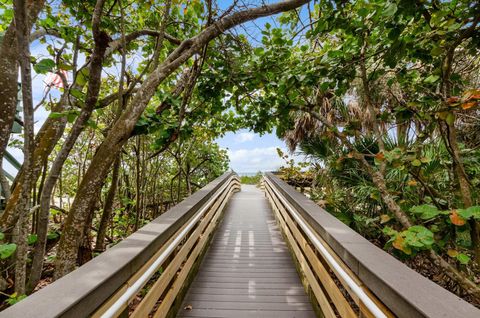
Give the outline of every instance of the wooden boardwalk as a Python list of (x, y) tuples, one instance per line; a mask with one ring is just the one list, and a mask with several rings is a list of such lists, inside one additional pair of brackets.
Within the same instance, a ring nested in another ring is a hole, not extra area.
[(226, 209), (225, 216), (214, 237), (198, 273), (187, 294), (178, 317), (273, 317), (277, 318), (288, 317), (316, 317), (295, 269), (292, 258), (282, 236), (263, 192), (253, 186), (242, 185), (242, 191), (233, 196)]

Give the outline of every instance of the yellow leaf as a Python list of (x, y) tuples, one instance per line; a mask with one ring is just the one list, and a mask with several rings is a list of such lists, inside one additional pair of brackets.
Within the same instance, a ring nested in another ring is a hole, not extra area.
[(453, 249), (449, 249), (447, 252), (448, 256), (453, 257), (451, 258), (455, 258), (458, 254), (458, 251)]
[(389, 215), (383, 214), (385, 215), (381, 215), (380, 218), (380, 223), (382, 224), (386, 223), (391, 220), (391, 217)]
[(412, 253), (411, 249), (404, 244), (404, 239), (402, 236), (398, 235), (395, 240), (392, 244), (395, 248), (400, 250), (406, 254), (409, 255)]
[(397, 249), (402, 250), (403, 248), (403, 244), (404, 240), (401, 236), (397, 236), (395, 240), (393, 241), (392, 245)]
[(408, 181), (407, 184), (408, 186), (412, 186), (412, 187), (417, 185), (417, 181), (416, 181), (412, 179)]

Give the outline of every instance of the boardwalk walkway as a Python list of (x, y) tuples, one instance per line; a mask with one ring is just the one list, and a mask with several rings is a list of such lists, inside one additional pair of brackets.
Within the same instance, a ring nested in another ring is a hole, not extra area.
[(280, 318), (285, 317), (315, 317), (314, 313), (297, 274), (291, 257), (263, 192), (253, 186), (242, 185), (242, 191), (234, 195), (227, 207), (225, 216), (215, 235), (198, 273), (190, 288), (177, 317), (266, 317)]

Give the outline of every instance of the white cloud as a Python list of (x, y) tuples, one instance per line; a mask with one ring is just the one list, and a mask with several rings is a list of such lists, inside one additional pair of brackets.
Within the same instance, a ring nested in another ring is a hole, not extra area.
[(234, 171), (239, 172), (246, 172), (269, 171), (278, 169), (282, 164), (282, 160), (278, 156), (276, 149), (276, 147), (267, 147), (265, 148), (241, 149), (233, 150), (229, 150), (228, 153), (230, 160), (230, 166)]
[[(271, 146), (273, 147), (246, 149), (228, 150), (228, 154), (230, 159), (230, 168), (239, 173), (248, 173), (262, 171), (272, 171), (276, 170), (283, 165), (285, 165), (285, 161), (278, 156), (277, 147)], [(296, 162), (302, 161), (303, 158), (297, 156), (293, 156)], [(287, 152), (287, 149), (281, 148), (283, 152)]]
[(241, 143), (248, 142), (246, 141), (251, 141), (254, 139), (255, 135), (254, 133), (248, 132), (244, 132), (237, 134), (235, 137), (236, 142)]

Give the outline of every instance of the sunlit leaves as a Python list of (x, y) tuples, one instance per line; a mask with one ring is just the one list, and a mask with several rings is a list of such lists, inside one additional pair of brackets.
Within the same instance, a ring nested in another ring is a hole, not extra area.
[(427, 204), (423, 204), (425, 205), (415, 206), (410, 209), (410, 212), (419, 215), (420, 218), (426, 220), (431, 219), (441, 214), (442, 212), (438, 210), (435, 206)]
[(440, 79), (440, 76), (436, 75), (431, 75), (426, 78), (425, 78), (424, 82), (430, 84), (432, 84), (436, 82)]
[(73, 123), (80, 113), (80, 111), (76, 109), (72, 109), (64, 112), (51, 112), (49, 115), (50, 118), (54, 119), (58, 119), (63, 117), (67, 117), (66, 118), (69, 123)]
[(461, 264), (465, 265), (469, 263), (470, 259), (471, 258), (467, 255), (462, 253), (459, 253), (456, 257), (456, 258)]
[(421, 226), (412, 226), (406, 231), (404, 231), (406, 244), (416, 248), (424, 248), (429, 249), (433, 245), (434, 241), (433, 233), (425, 227)]
[(13, 255), (14, 252), (16, 251), (17, 245), (13, 243), (9, 243), (11, 244), (1, 244), (0, 247), (0, 259), (3, 259), (1, 260), (8, 258)]
[(447, 252), (447, 255), (455, 259), (461, 264), (465, 265), (469, 263), (470, 261), (470, 257), (467, 255), (463, 253), (458, 252), (458, 251), (453, 249), (449, 249)]
[(435, 242), (434, 235), (430, 230), (425, 227), (416, 225), (410, 227), (406, 230), (399, 232), (389, 227), (385, 227), (383, 231), (385, 235), (390, 236), (389, 244), (391, 244), (394, 248), (403, 252), (404, 254), (411, 255), (418, 251), (427, 250), (431, 248)]
[(12, 22), (14, 14), (13, 13), (13, 1), (9, 0), (5, 0), (7, 1), (0, 1), (0, 13), (1, 11), (0, 18), (0, 43), (2, 39), (2, 33), (7, 29), (9, 24)]
[(48, 72), (52, 72), (55, 67), (55, 62), (51, 59), (42, 59), (33, 66), (34, 69), (36, 73), (41, 74), (45, 74)]
[(383, 11), (383, 15), (387, 17), (390, 17), (394, 15), (397, 11), (397, 6), (394, 2), (388, 3), (388, 1)]
[(9, 296), (6, 300), (6, 303), (10, 305), (13, 305), (26, 298), (28, 296), (24, 294), (22, 295), (18, 295), (17, 292), (12, 293), (14, 294), (8, 295)]
[(480, 220), (480, 206), (473, 206), (466, 209), (459, 209), (457, 210), (457, 214), (464, 219), (469, 220), (467, 219), (473, 218), (477, 220)]
[(436, 206), (429, 204), (424, 204), (411, 207), (409, 211), (420, 218), (424, 220), (429, 220), (438, 216), (447, 216), (452, 224), (457, 226), (461, 226), (465, 225), (467, 220), (472, 219), (480, 220), (480, 206), (474, 206), (464, 209), (443, 210), (439, 210)]

